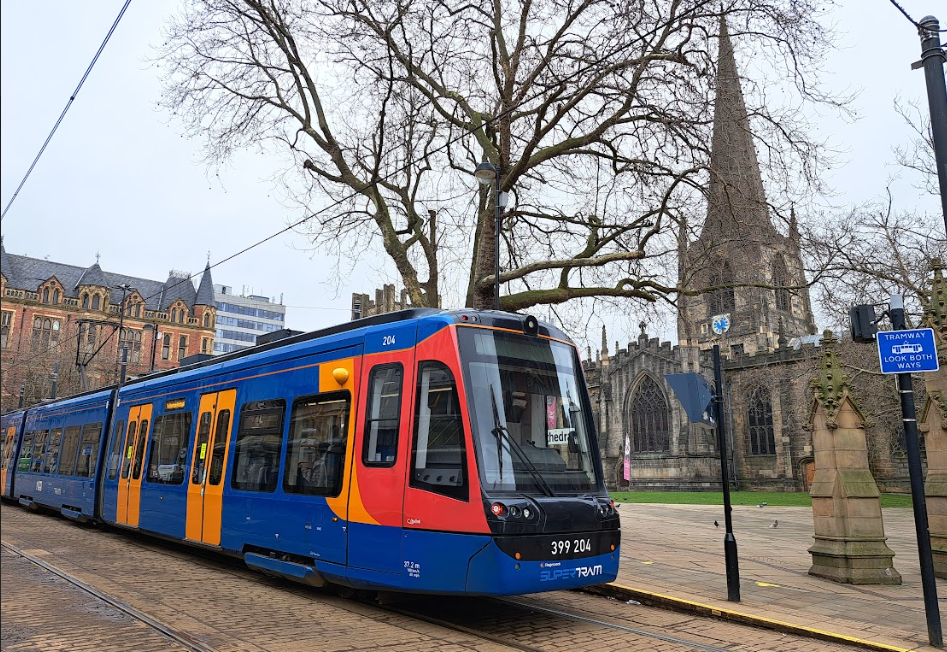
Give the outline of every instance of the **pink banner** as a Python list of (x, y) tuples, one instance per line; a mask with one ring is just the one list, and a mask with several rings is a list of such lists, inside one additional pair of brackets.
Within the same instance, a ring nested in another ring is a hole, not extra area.
[(557, 408), (557, 398), (554, 396), (546, 396), (547, 420), (547, 427), (550, 429), (554, 429), (558, 427)]

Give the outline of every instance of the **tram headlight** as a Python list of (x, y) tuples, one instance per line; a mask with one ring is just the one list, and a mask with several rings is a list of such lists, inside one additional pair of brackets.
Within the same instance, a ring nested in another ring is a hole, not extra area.
[(520, 513), (520, 508), (515, 505), (514, 505), (509, 508), (509, 512), (512, 517), (515, 518), (519, 517)]
[(523, 516), (526, 520), (531, 518), (533, 513), (531, 509), (529, 507), (525, 507), (523, 510)]
[(501, 503), (497, 502), (492, 504), (491, 508), (491, 512), (496, 516), (500, 517), (505, 515), (507, 511), (506, 507)]

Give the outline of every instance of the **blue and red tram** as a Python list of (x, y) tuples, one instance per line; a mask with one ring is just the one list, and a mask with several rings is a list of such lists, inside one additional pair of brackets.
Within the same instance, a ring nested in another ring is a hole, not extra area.
[(620, 538), (618, 516), (605, 488), (587, 392), (575, 346), (564, 333), (535, 319), (507, 313), (423, 309), (381, 315), (263, 345), (212, 360), (3, 416), (3, 494), (24, 504), (55, 509), (72, 518), (90, 519), (240, 556), (251, 568), (319, 586), (327, 583), (369, 590), (470, 594), (517, 594), (603, 583), (617, 576)]

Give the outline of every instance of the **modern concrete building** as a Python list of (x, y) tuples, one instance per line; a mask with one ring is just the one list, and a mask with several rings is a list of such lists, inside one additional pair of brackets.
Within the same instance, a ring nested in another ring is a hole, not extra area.
[(268, 297), (251, 294), (234, 294), (232, 286), (214, 285), (214, 298), (217, 309), (216, 324), (216, 334), (213, 352), (216, 355), (227, 353), (254, 346), (258, 335), (274, 332), (285, 328), (286, 306)]

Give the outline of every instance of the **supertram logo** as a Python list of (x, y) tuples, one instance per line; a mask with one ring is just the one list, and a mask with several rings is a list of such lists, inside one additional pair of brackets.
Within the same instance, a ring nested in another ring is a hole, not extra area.
[(551, 570), (540, 570), (540, 582), (587, 578), (604, 574), (602, 565), (595, 565), (593, 566), (585, 566), (573, 568), (558, 568)]

